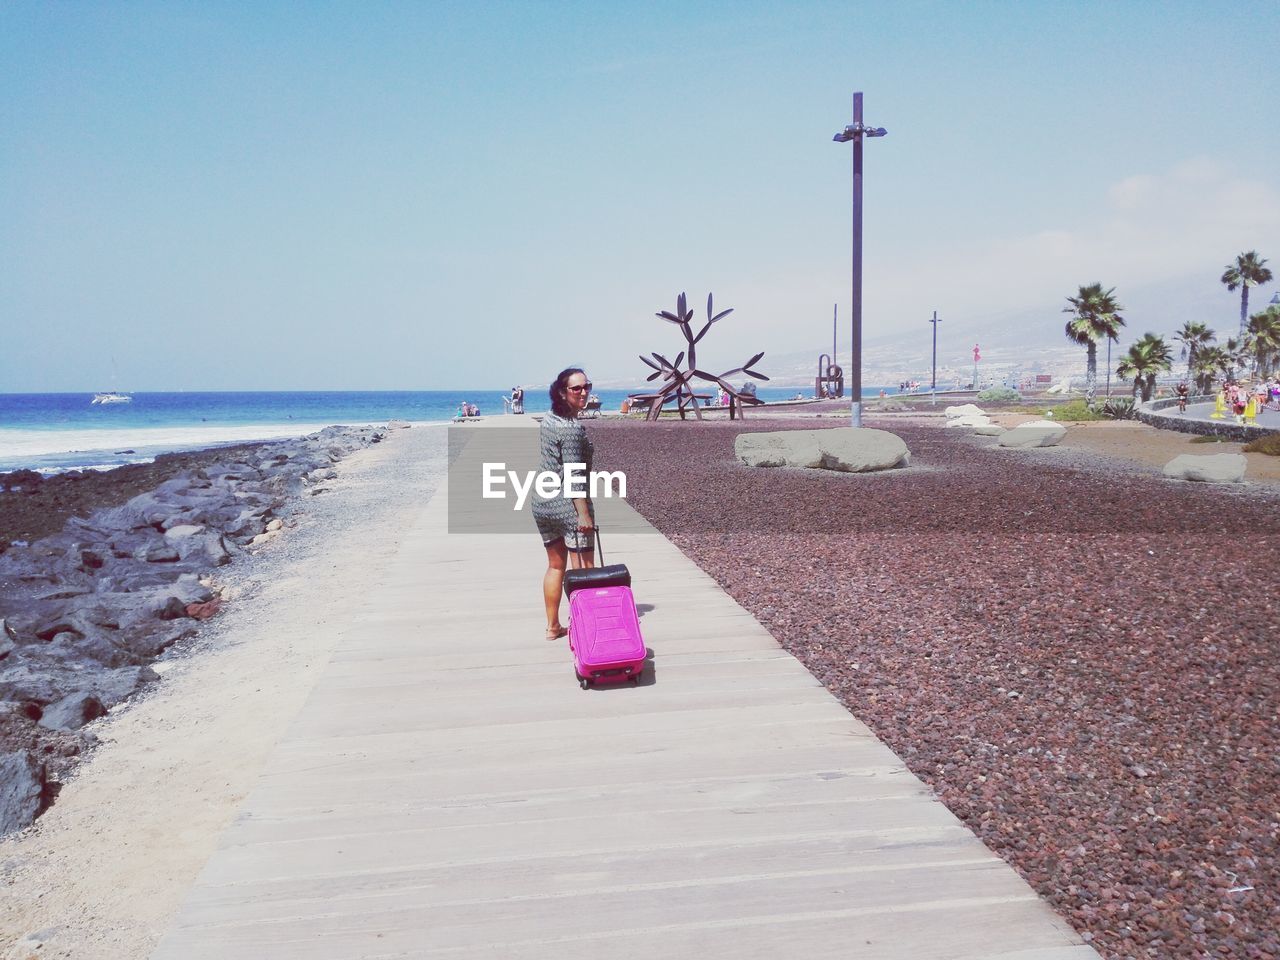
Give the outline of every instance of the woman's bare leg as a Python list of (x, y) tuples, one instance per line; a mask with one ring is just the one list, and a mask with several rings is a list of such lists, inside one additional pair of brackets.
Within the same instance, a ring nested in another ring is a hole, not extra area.
[(563, 580), (568, 552), (563, 539), (550, 544), (544, 544), (547, 554), (548, 566), (544, 576), (543, 587), (547, 621), (547, 639), (555, 639), (565, 634), (565, 628), (561, 625), (559, 617), (560, 598), (563, 586)]
[(595, 554), (594, 542), (591, 550), (572, 550), (568, 551), (570, 568), (575, 569), (588, 569), (595, 568)]

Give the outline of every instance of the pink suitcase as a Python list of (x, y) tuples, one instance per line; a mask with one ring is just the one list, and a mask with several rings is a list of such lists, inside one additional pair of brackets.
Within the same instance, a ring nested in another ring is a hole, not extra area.
[(569, 645), (574, 657), (576, 674), (583, 690), (597, 683), (637, 682), (642, 672), (647, 653), (640, 629), (633, 594), (628, 586), (580, 587), (570, 595)]
[(604, 566), (603, 550), (597, 528), (595, 542), (600, 552), (601, 567), (565, 571), (564, 588), (569, 600), (570, 620), (568, 634), (570, 648), (574, 655), (576, 675), (583, 690), (596, 683), (637, 682), (643, 668), (647, 652), (640, 630), (634, 597), (630, 587), (631, 577), (625, 565)]

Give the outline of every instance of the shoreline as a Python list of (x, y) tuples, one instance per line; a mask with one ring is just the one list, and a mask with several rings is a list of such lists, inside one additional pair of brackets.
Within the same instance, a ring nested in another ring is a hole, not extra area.
[[(0, 439), (4, 440), (6, 450), (18, 449), (18, 453), (0, 461), (0, 479), (5, 473), (33, 470), (49, 477), (71, 472), (104, 472), (122, 467), (152, 463), (159, 457), (175, 454), (194, 454), (248, 445), (299, 439), (333, 426), (361, 429), (384, 427), (388, 422), (386, 418), (370, 420), (322, 421), (299, 423), (271, 423), (204, 426), (147, 426), (86, 430), (82, 428), (14, 427), (0, 428)], [(404, 420), (391, 421), (415, 427), (446, 426), (450, 420)], [(130, 460), (110, 463), (91, 462), (111, 456), (133, 456)], [(54, 439), (69, 437), (78, 438), (83, 445), (69, 447)], [(13, 439), (29, 433), (25, 447)], [(84, 446), (105, 439), (115, 440), (102, 446)], [(46, 463), (52, 459), (72, 461), (64, 465)]]

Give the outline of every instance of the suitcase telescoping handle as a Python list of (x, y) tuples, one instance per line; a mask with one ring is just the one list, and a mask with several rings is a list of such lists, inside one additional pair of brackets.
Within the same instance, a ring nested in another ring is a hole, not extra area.
[[(593, 556), (598, 552), (601, 568), (605, 565), (603, 550), (600, 534), (600, 528), (596, 525), (594, 528), (593, 541), (594, 545), (593, 552)], [(571, 551), (572, 557), (572, 564), (582, 564), (576, 551)], [(580, 567), (571, 565), (571, 569), (580, 569)]]

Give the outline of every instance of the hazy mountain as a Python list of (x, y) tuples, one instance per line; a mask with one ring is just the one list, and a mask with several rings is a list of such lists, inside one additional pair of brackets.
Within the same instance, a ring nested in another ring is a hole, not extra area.
[[(938, 331), (938, 383), (970, 382), (973, 374), (972, 348), (980, 346), (979, 380), (998, 382), (1036, 374), (1083, 379), (1087, 354), (1083, 348), (1069, 342), (1064, 335), (1066, 298), (1074, 290), (1062, 290), (1061, 295), (1027, 308), (994, 310), (986, 315), (950, 316), (940, 307)], [(1118, 342), (1112, 345), (1112, 368), (1129, 344), (1148, 331), (1168, 338), (1176, 356), (1179, 348), (1171, 336), (1187, 320), (1205, 321), (1223, 339), (1236, 333), (1239, 319), (1239, 292), (1230, 293), (1212, 276), (1197, 275), (1115, 291), (1127, 323)], [(906, 379), (929, 383), (932, 345), (928, 315), (908, 322), (878, 322), (878, 317), (865, 318), (863, 385), (895, 385)], [(739, 350), (729, 327), (723, 340), (713, 345), (724, 349), (724, 355), (746, 358), (748, 348), (767, 350), (759, 366), (773, 385), (812, 388), (820, 353), (831, 352), (829, 319), (780, 326), (769, 343), (750, 344)], [(636, 366), (636, 374), (596, 380), (603, 386), (640, 387), (647, 372), (637, 360), (619, 367)], [(847, 371), (849, 363), (849, 331), (847, 314), (838, 321), (838, 361)], [(1272, 285), (1251, 289), (1250, 313), (1263, 309), (1275, 295)], [(1106, 347), (1102, 344), (1099, 351), (1099, 380), (1105, 380)], [(663, 344), (678, 353), (679, 340)], [(803, 350), (793, 346), (799, 337), (806, 341)]]

